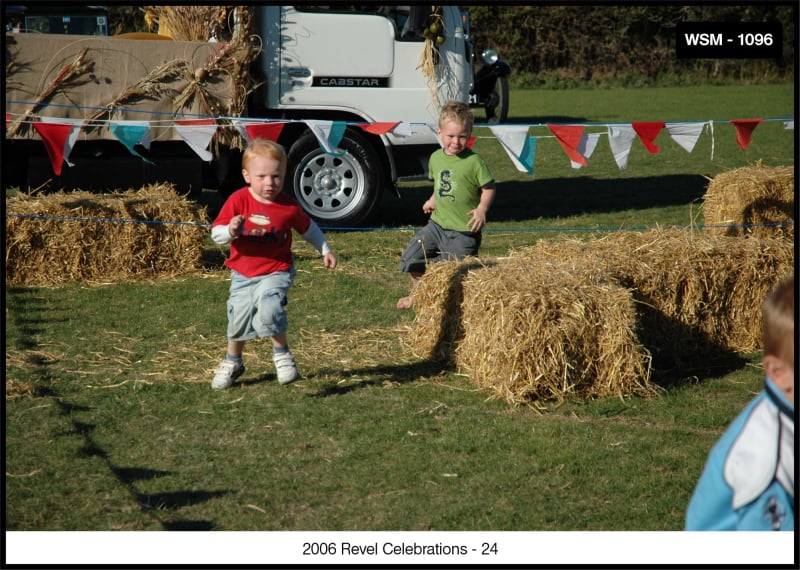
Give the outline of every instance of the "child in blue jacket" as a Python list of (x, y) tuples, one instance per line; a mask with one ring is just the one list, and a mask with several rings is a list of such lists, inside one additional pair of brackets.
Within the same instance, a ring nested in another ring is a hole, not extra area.
[(794, 530), (794, 391), (796, 381), (794, 371), (794, 278), (778, 285), (763, 303), (763, 363), (766, 375), (764, 388), (733, 421), (711, 451), (686, 513), (686, 530)]

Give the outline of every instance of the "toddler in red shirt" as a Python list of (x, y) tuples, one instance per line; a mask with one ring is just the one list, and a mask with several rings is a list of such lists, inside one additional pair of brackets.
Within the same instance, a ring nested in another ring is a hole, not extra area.
[(242, 159), (242, 174), (247, 185), (231, 195), (212, 224), (211, 236), (214, 242), (221, 245), (230, 244), (230, 254), (225, 264), (231, 271), (230, 295), (227, 304), (227, 355), (213, 374), (212, 389), (226, 389), (245, 371), (242, 356), (245, 341), (266, 336), (271, 337), (278, 383), (286, 384), (296, 381), (300, 376), (287, 340), (288, 321), (286, 312), (287, 294), (295, 275), (291, 246), (293, 228), (321, 253), (325, 268), (335, 269), (338, 262), (318, 225), (312, 220), (295, 199), (282, 192), (287, 166), (287, 154), (281, 145), (265, 139), (255, 139), (247, 146)]

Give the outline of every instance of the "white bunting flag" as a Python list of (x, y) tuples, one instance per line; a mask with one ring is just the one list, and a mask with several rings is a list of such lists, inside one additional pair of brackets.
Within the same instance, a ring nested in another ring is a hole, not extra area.
[(637, 134), (631, 125), (608, 125), (609, 144), (615, 160), (620, 170), (624, 170), (626, 168), (633, 141), (637, 138)]
[(391, 130), (392, 134), (398, 137), (403, 137), (403, 138), (411, 136), (412, 134), (411, 124), (407, 122), (401, 122)]
[(217, 129), (216, 123), (214, 119), (200, 119), (198, 120), (176, 120), (174, 126), (176, 131), (197, 155), (205, 162), (210, 162), (213, 157), (212, 153), (206, 150)]
[(535, 150), (535, 138), (532, 142), (527, 135), (528, 131), (528, 126), (490, 126), (491, 131), (499, 141), (518, 171), (525, 172), (529, 174), (533, 174), (533, 161)]
[(665, 123), (665, 126), (671, 138), (680, 146), (690, 154), (693, 150), (702, 132), (707, 123)]
[(313, 120), (306, 120), (305, 123), (316, 136), (321, 147), (327, 154), (338, 156), (343, 156), (346, 152), (337, 148), (344, 134), (346, 127), (346, 123), (339, 121)]
[(784, 121), (784, 126), (785, 130), (794, 130), (794, 120), (790, 120), (788, 121)]
[[(597, 145), (601, 133), (591, 133), (583, 135), (576, 149), (587, 161), (593, 153)], [(576, 161), (570, 160), (573, 169), (578, 169), (584, 166)]]

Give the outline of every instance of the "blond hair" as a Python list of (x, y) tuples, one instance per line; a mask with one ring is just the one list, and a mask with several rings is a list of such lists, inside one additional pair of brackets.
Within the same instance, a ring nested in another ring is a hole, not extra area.
[(794, 278), (792, 277), (776, 286), (772, 292), (764, 301), (762, 305), (763, 327), (763, 347), (764, 356), (769, 355), (775, 356), (787, 363), (794, 364), (794, 315), (795, 309), (794, 290)]
[(456, 123), (465, 127), (471, 132), (474, 124), (474, 117), (470, 107), (463, 103), (456, 101), (448, 101), (440, 111), (438, 126), (442, 127), (445, 123), (452, 122)]
[(242, 168), (247, 169), (248, 162), (253, 158), (257, 156), (265, 158), (269, 158), (280, 162), (282, 170), (286, 171), (288, 160), (286, 152), (283, 146), (271, 140), (261, 138), (257, 138), (252, 140), (245, 150), (242, 157)]

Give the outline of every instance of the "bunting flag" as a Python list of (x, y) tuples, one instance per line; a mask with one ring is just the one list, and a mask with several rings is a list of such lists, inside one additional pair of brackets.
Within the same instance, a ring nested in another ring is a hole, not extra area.
[(286, 122), (245, 121), (247, 120), (234, 120), (233, 125), (246, 141), (250, 142), (254, 139), (261, 138), (277, 142), (284, 126)]
[(734, 124), (736, 131), (736, 139), (739, 146), (743, 151), (750, 143), (753, 131), (764, 119), (739, 119), (737, 120), (731, 120), (730, 123)]
[(391, 132), (394, 135), (402, 138), (409, 137), (413, 134), (412, 131), (411, 124), (407, 122), (401, 122), (393, 128)]
[[(626, 168), (634, 139), (638, 137), (649, 152), (654, 154), (660, 151), (655, 142), (662, 129), (666, 129), (673, 140), (688, 153), (692, 153), (705, 129), (711, 136), (711, 161), (715, 153), (715, 122), (734, 124), (737, 143), (743, 150), (750, 144), (754, 130), (761, 122), (780, 121), (785, 130), (794, 130), (794, 119), (790, 117), (767, 118), (678, 122), (640, 122), (608, 124), (606, 133), (584, 133), (585, 127), (598, 124), (532, 124), (480, 125), (488, 128), (501, 145), (517, 170), (533, 175), (537, 137), (527, 135), (530, 127), (547, 127), (555, 137), (570, 160), (571, 167), (575, 169), (587, 166), (601, 135), (608, 135), (610, 147), (616, 163), (621, 170)], [(248, 118), (231, 118), (229, 125), (216, 123), (218, 119), (210, 117), (202, 119), (173, 119), (174, 132), (203, 160), (209, 163), (214, 158), (208, 147), (219, 128), (235, 128), (247, 142), (260, 138), (278, 141), (287, 122), (303, 123), (316, 137), (322, 150), (328, 153), (341, 156), (345, 152), (338, 148), (349, 126), (359, 127), (366, 133), (377, 136), (409, 137), (425, 126), (434, 134), (440, 147), (444, 146), (438, 135), (438, 125), (434, 123), (413, 123), (397, 121), (349, 124), (341, 121), (309, 120), (295, 120), (291, 121)], [(32, 115), (25, 120), (39, 136), (45, 145), (54, 172), (60, 176), (64, 163), (72, 167), (69, 157), (84, 125), (84, 120)], [(110, 120), (104, 123), (110, 132), (135, 156), (150, 164), (154, 163), (138, 153), (134, 147), (139, 144), (149, 150), (151, 139), (151, 123), (146, 121)], [(6, 128), (14, 121), (14, 113), (6, 113)], [(478, 137), (472, 135), (465, 146), (472, 148)]]
[(586, 159), (577, 151), (577, 147), (580, 143), (584, 127), (581, 125), (557, 125), (547, 124), (548, 129), (554, 134), (571, 161), (578, 163), (583, 166), (588, 166)]
[(398, 121), (396, 122), (380, 122), (360, 124), (359, 125), (364, 131), (370, 133), (370, 134), (381, 135), (391, 132), (396, 137), (404, 138), (412, 135), (412, 132), (410, 123)]
[(518, 171), (524, 172), (533, 175), (533, 167), (536, 145), (536, 138), (527, 136), (528, 130), (528, 126), (490, 126), (490, 129), (502, 146)]
[(400, 124), (400, 120), (396, 122), (379, 122), (360, 124), (359, 125), (364, 131), (370, 133), (370, 134), (381, 135), (385, 134), (391, 131)]
[(84, 121), (83, 119), (58, 119), (50, 117), (41, 117), (40, 122), (31, 123), (43, 141), (55, 175), (61, 176), (64, 161), (70, 166), (74, 166), (68, 159)]
[(631, 125), (609, 125), (608, 130), (609, 144), (616, 163), (621, 171), (626, 168), (632, 144), (637, 135), (635, 131)]
[(199, 119), (195, 120), (175, 120), (175, 130), (197, 155), (205, 162), (210, 162), (213, 158), (213, 154), (206, 149), (217, 130), (216, 121), (213, 119)]
[(657, 137), (660, 132), (665, 126), (665, 122), (633, 122), (631, 125), (638, 135), (640, 139), (651, 154), (655, 154), (660, 151), (659, 147), (653, 142)]
[[(587, 160), (591, 157), (597, 145), (601, 133), (590, 133), (582, 136), (580, 142), (576, 148), (577, 152)], [(578, 169), (584, 166), (581, 163), (571, 160), (571, 165), (573, 169)]]
[(689, 153), (692, 152), (705, 126), (703, 123), (665, 123), (666, 130), (672, 139), (680, 146)]
[(149, 123), (142, 121), (121, 121), (111, 121), (109, 127), (110, 132), (128, 149), (130, 153), (140, 158), (145, 162), (149, 164), (154, 164), (153, 162), (139, 154), (134, 148), (135, 145), (140, 145), (149, 150), (150, 146), (150, 128)]
[(322, 149), (328, 154), (335, 156), (343, 156), (345, 151), (337, 148), (343, 136), (346, 128), (346, 123), (342, 121), (306, 120), (305, 123), (315, 135)]

